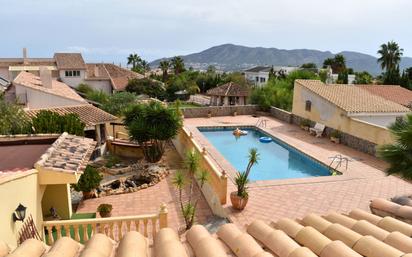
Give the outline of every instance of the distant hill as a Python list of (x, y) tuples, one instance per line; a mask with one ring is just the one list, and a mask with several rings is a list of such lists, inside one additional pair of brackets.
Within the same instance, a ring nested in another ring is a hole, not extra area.
[[(288, 66), (299, 66), (304, 63), (314, 62), (320, 67), (325, 59), (334, 56), (333, 52), (327, 51), (312, 50), (304, 49), (286, 50), (274, 48), (252, 47), (248, 47), (230, 44), (225, 44), (212, 47), (201, 52), (182, 56), (187, 67), (191, 66), (196, 69), (206, 69), (209, 65), (213, 65), (222, 70), (226, 71), (243, 70), (254, 66), (261, 65)], [(338, 53), (344, 55), (346, 59), (348, 67), (352, 67), (356, 71), (362, 71), (366, 70), (372, 74), (377, 75), (381, 73), (381, 69), (377, 63), (377, 58), (373, 56), (356, 52), (345, 51)], [(408, 57), (403, 57), (401, 64), (401, 69), (412, 66), (412, 58)], [(153, 67), (157, 67), (162, 59), (170, 59), (170, 57), (156, 60), (149, 64)]]

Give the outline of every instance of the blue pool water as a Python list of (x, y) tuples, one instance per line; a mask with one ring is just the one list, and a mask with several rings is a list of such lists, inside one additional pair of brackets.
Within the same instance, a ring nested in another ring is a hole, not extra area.
[(259, 163), (254, 166), (249, 177), (251, 181), (262, 180), (285, 179), (324, 176), (332, 175), (327, 167), (310, 158), (294, 148), (273, 137), (273, 141), (269, 143), (260, 143), (259, 138), (267, 135), (256, 129), (250, 128), (241, 129), (248, 131), (247, 135), (236, 138), (232, 133), (234, 128), (198, 128), (202, 133), (217, 150), (239, 171), (244, 171), (248, 162), (248, 150), (253, 147), (257, 148), (260, 155)]

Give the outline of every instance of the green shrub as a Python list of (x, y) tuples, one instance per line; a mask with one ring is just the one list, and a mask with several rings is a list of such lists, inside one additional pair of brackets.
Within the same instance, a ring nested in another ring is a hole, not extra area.
[(88, 94), (92, 92), (93, 91), (95, 90), (90, 86), (88, 84), (82, 83), (78, 85), (77, 88), (78, 91), (87, 95)]
[(57, 133), (59, 134), (65, 132), (83, 137), (84, 133), (85, 124), (82, 122), (77, 114), (71, 114), (61, 115), (55, 112), (47, 110), (42, 110), (32, 119), (32, 123), (33, 129), (35, 133)]
[(334, 130), (330, 133), (330, 137), (337, 138), (341, 138), (342, 135), (340, 131), (336, 130)]
[(100, 204), (97, 209), (97, 212), (102, 213), (109, 213), (111, 212), (113, 208), (111, 204)]
[(134, 93), (126, 92), (119, 92), (117, 93), (112, 94), (114, 95), (109, 96), (107, 102), (106, 102), (102, 105), (102, 109), (114, 115), (122, 115), (124, 112), (131, 104), (136, 103), (137, 99), (137, 97)]
[(30, 119), (26, 114), (24, 110), (19, 106), (14, 104), (8, 103), (1, 98), (0, 99), (0, 134), (3, 135), (26, 134), (32, 133), (31, 123)]
[(111, 154), (107, 156), (107, 161), (105, 165), (105, 167), (110, 168), (114, 166), (119, 163), (120, 163), (120, 158), (118, 156), (114, 155), (111, 155)]
[(102, 179), (103, 179), (102, 175), (93, 167), (89, 165), (88, 165), (83, 173), (80, 177), (78, 183), (73, 185), (74, 190), (78, 191), (79, 192), (90, 192), (94, 189), (98, 188)]

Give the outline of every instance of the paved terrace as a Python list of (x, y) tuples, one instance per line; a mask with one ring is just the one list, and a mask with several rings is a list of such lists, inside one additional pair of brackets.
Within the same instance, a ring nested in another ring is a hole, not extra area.
[[(267, 221), (275, 220), (282, 217), (297, 218), (303, 218), (306, 214), (314, 212), (323, 214), (332, 210), (346, 213), (353, 209), (359, 208), (368, 211), (369, 202), (375, 198), (389, 198), (399, 195), (412, 194), (412, 184), (393, 176), (386, 176), (383, 171), (387, 167), (386, 163), (374, 157), (345, 146), (332, 143), (326, 138), (316, 138), (298, 127), (269, 117), (264, 117), (268, 120), (266, 126), (263, 130), (327, 165), (331, 162), (329, 157), (339, 154), (352, 159), (347, 169), (339, 169), (344, 174), (340, 176), (264, 181), (255, 182), (250, 185), (249, 202), (245, 210), (241, 212), (237, 212), (230, 207), (230, 199), (228, 195), (228, 203), (225, 207), (229, 213), (229, 218), (239, 225), (245, 225), (256, 219), (261, 219)], [(255, 125), (259, 119), (251, 116), (224, 116), (226, 117), (197, 118), (185, 119), (184, 126), (192, 132), (196, 141), (206, 148), (208, 152), (218, 165), (228, 173), (231, 180), (236, 171), (196, 128), (198, 126), (218, 126)], [(235, 190), (234, 183), (228, 183), (228, 193)]]

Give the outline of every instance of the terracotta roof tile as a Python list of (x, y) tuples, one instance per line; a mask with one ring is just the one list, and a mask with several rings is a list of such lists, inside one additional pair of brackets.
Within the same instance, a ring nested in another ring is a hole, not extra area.
[(86, 69), (86, 66), (82, 56), (80, 53), (55, 53), (54, 58), (55, 58), (58, 69), (78, 69), (83, 70), (81, 69)]
[(20, 72), (13, 82), (13, 83), (47, 93), (74, 100), (80, 103), (84, 103), (88, 102), (79, 95), (69, 86), (63, 83), (56, 80), (52, 80), (52, 88), (47, 88), (43, 86), (40, 77), (28, 72)]
[[(127, 253), (132, 253), (136, 256), (221, 257), (226, 256), (250, 256), (269, 257), (273, 256), (336, 257), (343, 257), (408, 256), (412, 251), (412, 241), (407, 230), (411, 225), (390, 217), (383, 218), (366, 212), (357, 210), (365, 219), (357, 219), (351, 216), (337, 213), (330, 219), (331, 215), (323, 216), (315, 214), (309, 214), (300, 222), (289, 219), (282, 219), (270, 225), (260, 220), (254, 220), (243, 230), (234, 224), (227, 224), (220, 226), (216, 234), (212, 235), (202, 225), (194, 225), (186, 234), (186, 242), (178, 236), (177, 232), (170, 228), (164, 228), (157, 232), (153, 241), (146, 238), (136, 231), (128, 232), (117, 242), (103, 234), (96, 233), (83, 247), (78, 243), (67, 237), (60, 238), (50, 248), (35, 240), (28, 240), (16, 249), (20, 256), (29, 256), (30, 250), (39, 252), (38, 256), (59, 255), (62, 248), (68, 250), (77, 256), (93, 255), (120, 257)], [(371, 217), (373, 221), (377, 220), (376, 224), (368, 222)], [(352, 223), (345, 222), (348, 218)], [(400, 231), (393, 229), (400, 227)], [(393, 223), (393, 227), (387, 226)]]
[(224, 84), (214, 88), (210, 89), (207, 91), (207, 95), (222, 96), (247, 96), (250, 94), (249, 93), (248, 89), (237, 84), (232, 82), (230, 82), (225, 84)]
[(93, 152), (96, 145), (96, 142), (89, 138), (82, 137), (71, 135), (67, 133), (63, 133), (51, 146), (40, 158), (34, 165), (36, 169), (40, 168), (44, 168), (49, 170), (72, 173), (78, 173), (83, 171)]
[(34, 109), (26, 110), (26, 112), (30, 117), (34, 117), (42, 110), (47, 110), (55, 112), (62, 115), (73, 113), (78, 115), (81, 121), (85, 123), (86, 127), (94, 126), (98, 124), (102, 124), (104, 123), (116, 121), (118, 118), (90, 104), (84, 104), (86, 105), (71, 106), (59, 107), (43, 109)]
[(295, 83), (297, 83), (342, 109), (349, 113), (405, 113), (409, 112), (409, 109), (397, 103), (388, 100), (374, 94), (369, 93), (368, 91), (352, 85), (334, 84), (325, 84), (318, 80), (296, 80)]
[(359, 87), (375, 95), (379, 96), (396, 103), (400, 104), (409, 108), (412, 107), (412, 91), (397, 85), (357, 85), (357, 87)]
[[(132, 79), (141, 79), (145, 77), (140, 74), (118, 66), (113, 64), (103, 63), (101, 64), (87, 64), (87, 79), (110, 79), (114, 90), (119, 91), (125, 90), (129, 80)], [(99, 74), (96, 74), (96, 70), (97, 72)]]

